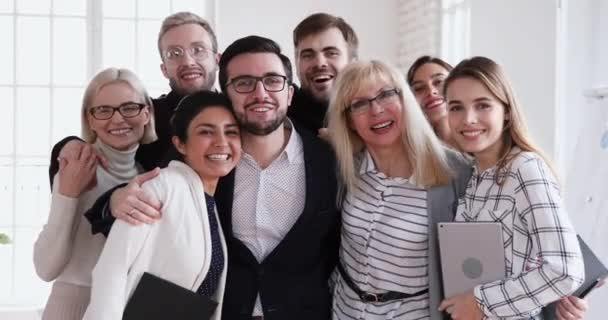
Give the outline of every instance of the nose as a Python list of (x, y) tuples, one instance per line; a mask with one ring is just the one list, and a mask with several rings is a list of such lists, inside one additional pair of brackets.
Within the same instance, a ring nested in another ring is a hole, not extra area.
[(257, 80), (259, 81), (256, 81), (255, 87), (253, 92), (255, 97), (262, 100), (268, 96), (268, 93), (265, 88), (261, 80)]
[(315, 64), (318, 67), (326, 67), (327, 65), (327, 60), (323, 53), (321, 53), (316, 55)]
[(219, 132), (221, 133), (217, 134), (215, 139), (214, 144), (217, 147), (222, 147), (227, 145), (227, 140), (226, 136), (224, 132)]
[(374, 100), (370, 102), (370, 110), (374, 115), (377, 114), (381, 114), (385, 111), (384, 107), (380, 105), (377, 101), (378, 100)]
[(465, 109), (465, 113), (464, 118), (466, 124), (472, 124), (477, 123), (477, 112), (472, 108), (467, 108), (469, 109)]
[(182, 55), (181, 61), (183, 65), (194, 65), (196, 61), (189, 51), (186, 51), (183, 56)]
[(115, 111), (111, 118), (110, 119), (112, 123), (121, 123), (125, 122), (125, 118), (120, 113), (118, 110), (115, 110)]
[(439, 94), (439, 89), (435, 86), (433, 85), (432, 81), (429, 81), (426, 86), (426, 90), (430, 95), (434, 96)]

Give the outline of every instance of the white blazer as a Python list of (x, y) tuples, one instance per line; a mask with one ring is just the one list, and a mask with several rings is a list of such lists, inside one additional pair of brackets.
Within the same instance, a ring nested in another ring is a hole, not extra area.
[[(193, 169), (180, 161), (172, 161), (167, 168), (162, 169), (159, 176), (143, 184), (143, 189), (157, 197), (162, 202), (161, 219), (150, 225), (145, 224), (133, 226), (119, 220), (114, 223), (98, 262), (92, 273), (92, 287), (90, 303), (83, 319), (90, 320), (117, 320), (122, 319), (124, 308), (144, 272), (148, 272), (192, 291), (196, 291), (209, 271), (211, 259), (211, 234), (202, 181)], [(222, 302), (226, 278), (227, 262), (225, 239), (220, 226), (219, 230), (222, 248), (224, 252), (224, 266), (218, 288), (213, 299), (219, 303), (212, 319), (221, 319)]]

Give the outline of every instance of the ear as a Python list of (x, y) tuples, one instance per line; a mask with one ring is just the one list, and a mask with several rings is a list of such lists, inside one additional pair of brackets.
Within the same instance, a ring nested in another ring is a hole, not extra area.
[(222, 54), (218, 52), (215, 56), (215, 59), (216, 65), (219, 65), (219, 61), (220, 61), (222, 55), (220, 55)]
[(143, 116), (144, 114), (145, 120), (145, 125), (147, 125), (149, 124), (151, 120), (150, 111), (150, 106), (146, 105), (142, 111)]
[(166, 65), (164, 63), (164, 62), (160, 64), (160, 67), (161, 71), (163, 74), (165, 78), (169, 79), (169, 77), (167, 71)]
[(288, 109), (291, 105), (291, 104), (294, 92), (294, 86), (291, 84), (289, 84), (288, 91), (288, 98), (287, 103)]
[(186, 156), (186, 151), (185, 144), (181, 142), (181, 140), (176, 136), (172, 136), (172, 142), (175, 147), (181, 155)]
[(93, 118), (93, 117), (87, 109), (87, 111), (85, 117), (91, 131), (92, 131), (96, 134), (97, 134), (95, 129), (96, 125), (96, 119)]

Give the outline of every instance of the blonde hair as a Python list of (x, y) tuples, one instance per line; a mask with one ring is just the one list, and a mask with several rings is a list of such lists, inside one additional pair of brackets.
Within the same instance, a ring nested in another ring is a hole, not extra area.
[(364, 149), (364, 143), (358, 134), (350, 128), (347, 109), (355, 95), (364, 88), (374, 85), (379, 82), (385, 82), (399, 90), (400, 102), (402, 106), (402, 121), (403, 125), (401, 139), (407, 153), (406, 156), (411, 166), (415, 181), (422, 186), (429, 187), (448, 183), (453, 174), (448, 162), (444, 147), (434, 133), (405, 81), (404, 76), (396, 69), (376, 60), (370, 61), (357, 61), (348, 65), (339, 75), (332, 94), (328, 111), (328, 128), (330, 141), (335, 151), (342, 181), (347, 188), (352, 189), (356, 181), (355, 155)]
[(178, 12), (169, 16), (164, 19), (159, 32), (157, 40), (157, 46), (162, 60), (164, 61), (163, 53), (161, 46), (161, 39), (169, 30), (182, 25), (189, 24), (196, 24), (202, 27), (209, 35), (211, 42), (213, 52), (217, 52), (218, 48), (217, 39), (216, 35), (209, 22), (197, 15), (191, 12)]
[(127, 69), (107, 68), (95, 75), (86, 88), (82, 103), (81, 118), (81, 136), (86, 142), (91, 143), (95, 142), (97, 135), (91, 128), (87, 119), (89, 109), (92, 105), (94, 99), (102, 88), (108, 85), (118, 83), (124, 83), (131, 87), (140, 97), (149, 108), (150, 118), (149, 122), (144, 127), (144, 133), (139, 143), (146, 144), (156, 141), (157, 137), (155, 129), (154, 108), (151, 100), (143, 84), (137, 76), (131, 71)]
[[(502, 137), (503, 141), (503, 147), (498, 157), (497, 172), (508, 170), (508, 166), (512, 159), (516, 157), (519, 153), (509, 154), (513, 147), (519, 147), (521, 151), (537, 153), (547, 164), (556, 178), (558, 177), (557, 172), (549, 158), (538, 148), (532, 140), (527, 128), (520, 104), (517, 101), (513, 90), (507, 77), (500, 65), (488, 58), (484, 57), (475, 57), (461, 61), (451, 72), (444, 82), (444, 97), (448, 87), (454, 80), (461, 78), (469, 78), (481, 82), (491, 93), (496, 98), (502, 103), (506, 115), (505, 120)], [(497, 173), (496, 180), (497, 184), (502, 184), (505, 176)]]

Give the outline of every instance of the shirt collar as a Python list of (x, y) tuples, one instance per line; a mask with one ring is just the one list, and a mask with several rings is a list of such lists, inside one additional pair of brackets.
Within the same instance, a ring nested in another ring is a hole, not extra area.
[(303, 151), (303, 147), (301, 139), (293, 124), (289, 118), (286, 118), (284, 126), (289, 129), (290, 133), (289, 139), (285, 147), (284, 152), (290, 164), (296, 163), (301, 157)]
[(391, 178), (387, 177), (384, 173), (379, 171), (371, 155), (367, 149), (364, 149), (361, 153), (358, 158), (360, 159), (359, 172), (360, 175), (371, 174), (376, 175), (384, 179), (392, 180), (399, 183), (407, 182), (413, 185), (417, 185), (416, 181), (413, 175), (408, 178), (395, 177)]

